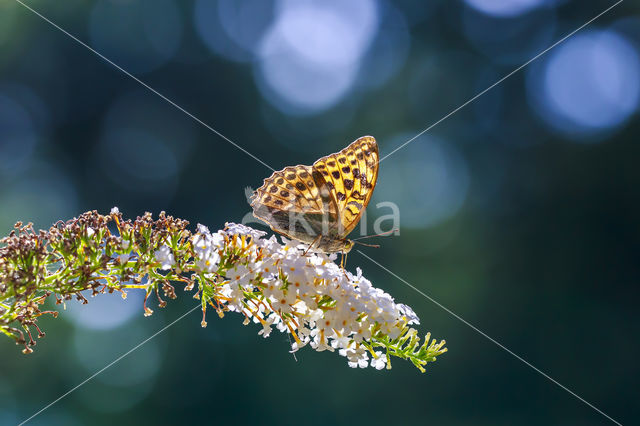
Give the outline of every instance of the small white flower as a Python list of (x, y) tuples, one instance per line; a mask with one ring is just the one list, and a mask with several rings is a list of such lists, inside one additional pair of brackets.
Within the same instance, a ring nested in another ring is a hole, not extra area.
[(255, 273), (261, 273), (265, 278), (273, 276), (278, 274), (278, 268), (274, 259), (268, 258), (255, 264)]
[(197, 224), (197, 233), (202, 234), (210, 234), (210, 232), (207, 226), (201, 224)]
[(111, 215), (118, 214), (121, 212), (119, 211), (118, 207), (114, 206), (114, 208), (113, 206), (110, 212)]
[(334, 348), (338, 348), (342, 350), (344, 350), (348, 348), (350, 343), (350, 339), (346, 336), (342, 335), (332, 340), (332, 345)]
[(269, 251), (270, 252), (274, 252), (274, 253), (282, 249), (282, 246), (279, 244), (275, 235), (273, 235), (268, 239), (260, 239), (256, 241), (256, 245)]
[(402, 329), (399, 327), (393, 327), (389, 329), (387, 333), (390, 339), (396, 339), (401, 333)]
[(408, 320), (407, 324), (411, 325), (412, 324), (420, 324), (420, 320), (419, 318), (413, 310), (408, 306), (404, 304), (397, 304), (396, 306), (398, 309), (401, 315), (403, 315)]
[(272, 296), (272, 306), (275, 311), (287, 312), (287, 313), (291, 311), (291, 304), (295, 303), (295, 293), (291, 292), (284, 292), (278, 289)]
[(243, 287), (249, 284), (250, 280), (254, 278), (253, 274), (251, 272), (247, 266), (239, 264), (236, 264), (233, 268), (229, 269), (226, 273), (226, 277), (231, 280), (230, 284), (232, 287), (243, 286)]
[(315, 266), (315, 272), (318, 277), (322, 279), (328, 280), (332, 280), (335, 278), (340, 278), (343, 274), (342, 270), (338, 266), (331, 262), (327, 263), (322, 263)]
[(208, 247), (208, 242), (206, 236), (206, 234), (198, 233), (193, 237), (192, 244), (196, 253), (200, 254), (201, 253), (205, 251)]
[(270, 337), (269, 336), (272, 330), (271, 324), (272, 325), (276, 317), (273, 315), (267, 319), (262, 322), (263, 329), (259, 331), (258, 335), (263, 335), (264, 338)]
[(309, 320), (313, 322), (316, 322), (321, 319), (323, 314), (324, 314), (324, 311), (320, 309), (315, 309), (309, 312)]
[(155, 252), (155, 260), (161, 264), (160, 269), (167, 270), (171, 268), (175, 263), (174, 255), (173, 255), (169, 246), (164, 245)]
[(90, 237), (94, 235), (95, 233), (94, 229), (90, 227), (87, 227), (86, 232), (87, 230), (87, 236)]
[(218, 248), (222, 248), (224, 246), (225, 238), (223, 234), (220, 231), (213, 234), (211, 234), (210, 239), (209, 241), (211, 245)]
[(380, 351), (375, 351), (376, 357), (371, 360), (371, 367), (376, 368), (374, 369), (380, 370), (386, 367), (386, 363), (387, 359), (385, 354), (384, 354)]
[(220, 255), (215, 251), (208, 251), (202, 255), (204, 256), (198, 258), (195, 263), (198, 268), (203, 272), (210, 273), (216, 271), (220, 260)]
[(245, 225), (227, 222), (225, 225), (226, 231), (228, 235), (247, 235), (252, 237), (256, 239), (260, 239), (261, 237), (266, 235), (266, 232), (257, 230), (252, 228)]
[(348, 360), (348, 365), (353, 368), (358, 368), (356, 367), (365, 368), (368, 366), (368, 356), (366, 351), (364, 347), (360, 346), (361, 347), (346, 350), (345, 353)]

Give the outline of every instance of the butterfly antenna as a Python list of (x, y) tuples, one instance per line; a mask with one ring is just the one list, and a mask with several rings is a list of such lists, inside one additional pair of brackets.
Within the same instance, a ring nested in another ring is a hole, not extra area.
[(351, 240), (356, 244), (357, 244), (369, 247), (380, 248), (380, 245), (374, 244), (369, 244), (358, 242), (359, 241)]
[[(375, 237), (382, 236), (396, 232), (399, 229), (395, 228), (397, 229), (392, 229), (392, 230), (381, 233), (378, 234), (365, 236), (353, 239), (351, 240), (354, 241), (369, 238)], [(361, 244), (363, 243), (358, 243)]]

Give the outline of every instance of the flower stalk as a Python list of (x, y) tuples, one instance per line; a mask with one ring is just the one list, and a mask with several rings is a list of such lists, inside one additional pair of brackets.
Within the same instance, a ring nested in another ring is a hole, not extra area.
[(145, 291), (143, 310), (145, 316), (152, 315), (149, 299), (155, 298), (159, 307), (166, 307), (167, 300), (177, 298), (176, 287), (195, 292), (194, 297), (200, 300), (203, 314), (202, 327), (207, 326), (206, 309), (213, 309), (221, 318), (228, 311), (243, 315), (245, 325), (252, 322), (261, 326), (259, 334), (267, 338), (274, 328), (292, 336), (292, 353), (307, 345), (318, 351), (328, 350), (346, 357), (350, 367), (391, 368), (391, 356), (409, 360), (420, 370), (446, 351), (444, 340), (438, 342), (427, 334), (422, 344), (413, 325), (420, 321), (410, 307), (395, 302), (389, 294), (372, 286), (359, 269), (355, 275), (334, 264), (336, 256), (307, 251), (308, 246), (282, 238), (282, 244), (273, 236), (265, 238), (266, 233), (241, 225), (228, 223), (224, 229), (213, 233), (200, 224), (194, 234), (187, 229), (189, 222), (161, 213), (155, 221), (149, 212), (134, 220), (125, 220), (116, 207), (109, 215), (101, 215), (95, 211), (87, 212), (67, 222), (58, 222), (47, 231), (35, 232), (32, 225), (16, 224), (10, 235), (0, 240), (0, 331), (24, 347), (23, 353), (31, 353), (35, 344), (34, 330), (39, 338), (45, 336), (38, 324), (39, 317), (46, 314), (56, 317), (57, 311), (43, 310), (43, 303), (51, 296), (58, 305), (74, 298), (88, 304), (82, 292), (90, 290), (93, 295), (117, 291), (125, 298), (128, 291)]

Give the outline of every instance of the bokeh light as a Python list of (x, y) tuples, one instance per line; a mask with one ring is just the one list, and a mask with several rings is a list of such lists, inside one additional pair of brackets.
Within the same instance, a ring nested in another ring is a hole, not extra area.
[(208, 48), (213, 52), (230, 60), (242, 62), (253, 60), (263, 35), (275, 16), (275, 2), (270, 0), (197, 0), (194, 7), (194, 23), (199, 36)]
[(180, 44), (183, 27), (178, 8), (174, 0), (113, 1), (109, 0), (99, 0), (95, 4), (91, 13), (89, 28), (92, 47), (128, 71), (135, 73), (143, 73), (151, 71), (163, 65), (174, 56)]
[(264, 97), (277, 108), (288, 114), (295, 115), (315, 114), (336, 105), (351, 89), (357, 75), (360, 60), (377, 34), (378, 24), (377, 4), (372, 0), (358, 0), (350, 2), (297, 2), (285, 1), (280, 4), (275, 22), (267, 31), (260, 45), (260, 57), (255, 69), (255, 78)]
[[(139, 316), (136, 322), (112, 330), (95, 330), (88, 332), (82, 329), (78, 329), (74, 332), (73, 341), (74, 354), (78, 361), (85, 371), (92, 373), (103, 367), (131, 348), (137, 345), (149, 337), (154, 331), (148, 327), (144, 327), (137, 323), (143, 321)], [(110, 386), (119, 387), (126, 387), (141, 384), (151, 379), (157, 374), (162, 358), (161, 351), (166, 341), (161, 338), (150, 340), (138, 348), (133, 356), (124, 358), (118, 362), (117, 367), (110, 369), (108, 373), (97, 376), (97, 380)], [(137, 362), (135, 358), (144, 359), (144, 363)], [(155, 326), (159, 328), (156, 321)]]
[(552, 0), (465, 0), (465, 3), (476, 10), (485, 14), (503, 18), (516, 16), (527, 13), (539, 7), (548, 5), (555, 2)]
[(531, 68), (528, 74), (528, 94), (531, 104), (549, 126), (573, 139), (581, 141), (592, 141), (595, 137), (621, 125), (637, 110), (640, 92), (640, 62), (637, 51), (634, 46), (618, 33), (608, 30), (603, 30), (579, 34), (568, 40), (549, 54), (543, 65)]
[[(466, 198), (469, 184), (469, 174), (467, 165), (461, 154), (450, 144), (432, 135), (423, 135), (392, 155), (380, 164), (380, 174), (384, 179), (379, 180), (373, 196), (375, 203), (389, 201), (397, 204), (400, 211), (401, 226), (408, 228), (427, 228), (435, 226), (450, 218), (461, 208)], [(407, 133), (392, 139), (387, 146), (393, 147), (398, 146), (417, 134)], [(374, 208), (372, 213), (376, 214)]]
[(66, 309), (65, 318), (72, 321), (78, 327), (93, 330), (108, 330), (119, 327), (128, 322), (133, 318), (138, 318), (141, 311), (144, 298), (144, 292), (133, 290), (127, 291), (127, 298), (123, 300), (121, 293), (118, 292), (101, 294), (95, 297), (91, 297), (91, 290), (82, 292), (84, 296), (90, 303), (85, 305), (78, 301), (70, 301), (66, 303)]
[[(300, 2), (296, 0), (284, 0), (279, 4), (278, 18), (274, 25), (283, 42), (289, 46), (297, 56), (315, 66), (328, 67), (350, 65), (356, 63), (369, 46), (376, 34), (379, 21), (377, 3), (373, 0), (356, 0), (345, 2), (338, 0), (332, 0), (321, 2)], [(268, 47), (263, 53), (269, 55)]]
[(361, 67), (356, 84), (366, 88), (376, 88), (382, 86), (402, 68), (405, 63), (409, 53), (411, 39), (409, 33), (408, 25), (404, 14), (396, 8), (393, 4), (386, 0), (378, 2), (379, 6), (380, 25), (377, 34), (361, 63)]
[[(149, 340), (129, 355), (119, 360), (115, 365), (96, 377), (74, 396), (83, 400), (83, 404), (90, 404), (92, 409), (101, 412), (116, 412), (126, 410), (137, 404), (150, 393), (161, 365), (166, 342), (162, 336)], [(126, 352), (147, 339), (153, 333), (152, 329), (135, 323), (107, 331), (94, 330), (90, 333), (77, 328), (73, 336), (73, 355), (77, 362), (73, 364), (79, 366), (84, 370), (80, 375), (92, 374), (112, 362)]]

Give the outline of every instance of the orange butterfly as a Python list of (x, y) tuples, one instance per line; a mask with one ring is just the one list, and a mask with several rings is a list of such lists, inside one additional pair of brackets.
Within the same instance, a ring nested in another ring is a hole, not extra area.
[(365, 208), (369, 202), (377, 181), (379, 155), (377, 142), (372, 136), (365, 136), (358, 139), (339, 152), (319, 159), (311, 166), (300, 165), (287, 167), (280, 171), (275, 172), (265, 180), (263, 185), (257, 189), (250, 200), (254, 216), (268, 224), (272, 230), (293, 239), (301, 241), (322, 252), (349, 252), (354, 244), (347, 236), (357, 225)]

